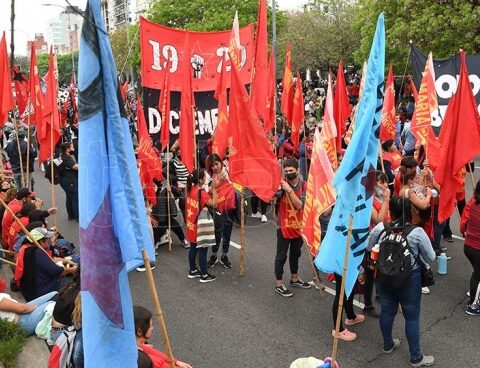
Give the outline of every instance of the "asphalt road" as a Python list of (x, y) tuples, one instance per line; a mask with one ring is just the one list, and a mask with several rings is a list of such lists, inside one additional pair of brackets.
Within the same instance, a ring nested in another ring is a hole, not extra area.
[[(315, 289), (293, 289), (294, 297), (285, 299), (275, 292), (273, 268), (276, 246), (275, 225), (273, 221), (263, 224), (258, 219), (248, 218), (246, 233), (246, 275), (239, 277), (239, 250), (231, 246), (229, 256), (234, 268), (226, 271), (219, 263), (210, 271), (218, 276), (216, 281), (205, 284), (187, 278), (188, 266), (187, 253), (175, 236), (172, 252), (162, 246), (157, 257), (157, 268), (153, 271), (174, 355), (198, 368), (288, 367), (296, 358), (314, 356), (321, 359), (331, 355), (333, 340), (331, 336), (333, 295), (327, 294), (323, 300)], [(422, 297), (421, 328), (421, 346), (424, 354), (435, 355), (435, 367), (480, 367), (479, 335), (480, 318), (468, 316), (465, 311), (471, 266), (463, 254), (463, 241), (455, 239), (454, 243), (445, 243), (452, 258), (448, 263), (448, 275), (436, 275), (436, 284), (430, 288), (432, 293)], [(401, 339), (401, 347), (389, 356), (382, 353), (382, 340), (377, 318), (367, 318), (365, 322), (352, 328), (358, 335), (358, 340), (348, 343), (340, 341), (338, 359), (341, 367), (355, 368), (372, 367), (408, 367), (409, 356), (402, 315), (398, 314), (394, 328), (394, 336)], [(145, 274), (134, 271), (129, 274), (134, 303), (153, 309)], [(55, 191), (59, 211), (57, 222), (60, 231), (78, 245), (78, 223), (66, 220), (63, 190), (57, 185)], [(50, 203), (49, 182), (38, 172), (36, 190), (47, 207)], [(300, 275), (306, 281), (311, 280), (311, 270), (303, 251), (300, 261)], [(151, 342), (163, 351), (163, 341), (157, 322)], [(458, 216), (452, 216), (452, 231), (458, 235)], [(235, 228), (231, 240), (239, 244), (239, 231)], [(286, 264), (284, 279), (288, 283), (290, 273)], [(334, 290), (334, 284), (326, 284)]]

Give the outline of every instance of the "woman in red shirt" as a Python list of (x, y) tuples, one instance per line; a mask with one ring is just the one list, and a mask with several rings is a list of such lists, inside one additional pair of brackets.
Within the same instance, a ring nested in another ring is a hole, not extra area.
[(465, 208), (462, 215), (460, 227), (461, 232), (465, 235), (464, 251), (465, 255), (472, 265), (473, 271), (470, 281), (470, 291), (469, 302), (467, 306), (466, 313), (470, 315), (480, 315), (480, 308), (479, 301), (475, 299), (478, 286), (480, 282), (480, 181), (477, 182), (473, 196)]

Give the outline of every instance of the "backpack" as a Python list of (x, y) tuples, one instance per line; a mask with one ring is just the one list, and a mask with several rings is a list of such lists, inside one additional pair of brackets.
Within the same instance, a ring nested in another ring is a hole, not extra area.
[(60, 159), (62, 158), (58, 158), (53, 160), (54, 165), (53, 168), (53, 182), (52, 182), (51, 167), (51, 161), (49, 160), (45, 161), (44, 165), (45, 171), (45, 178), (49, 180), (51, 184), (52, 183), (55, 185), (59, 184), (61, 180), (61, 176), (63, 169), (63, 161)]
[(58, 338), (50, 354), (48, 364), (48, 368), (73, 368), (73, 362), (72, 358), (74, 341), (77, 333), (77, 330), (72, 326), (67, 327)]
[(408, 243), (407, 236), (415, 227), (414, 225), (408, 225), (404, 228), (397, 228), (391, 227), (386, 223), (384, 223), (384, 230), (379, 234), (379, 240), (384, 232), (385, 235), (379, 244), (379, 254), (376, 262), (377, 268), (377, 277), (378, 281), (395, 288), (400, 288), (404, 287), (408, 284), (412, 270), (412, 263), (411, 261), (414, 256), (411, 251)]

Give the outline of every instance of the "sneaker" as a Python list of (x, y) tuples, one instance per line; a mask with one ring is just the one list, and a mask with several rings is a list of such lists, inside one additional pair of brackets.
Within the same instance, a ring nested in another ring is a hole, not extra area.
[(262, 217), (261, 213), (257, 212), (256, 213), (252, 213), (251, 217), (256, 218), (260, 218)]
[(453, 243), (454, 239), (453, 241), (452, 235), (444, 235), (443, 237), (446, 242)]
[(441, 246), (441, 250), (442, 252), (446, 252), (448, 250), (446, 246)]
[[(342, 340), (347, 341), (352, 341), (356, 340), (357, 336), (356, 333), (352, 332), (347, 329), (344, 329), (342, 332), (338, 333), (337, 337)], [(335, 330), (332, 330), (332, 336), (335, 337)]]
[(358, 314), (360, 315), (356, 315), (355, 319), (348, 319), (348, 317), (345, 321), (345, 325), (350, 326), (352, 326), (363, 322), (364, 320), (365, 322), (365, 317), (366, 316)]
[(453, 258), (451, 256), (447, 254), (446, 256), (447, 260), (451, 260)]
[(400, 340), (398, 339), (393, 339), (393, 345), (390, 349), (386, 350), (384, 347), (383, 352), (383, 353), (388, 354), (392, 353), (392, 352), (400, 346)]
[(190, 271), (189, 272), (187, 277), (191, 279), (201, 277), (201, 275), (198, 269), (194, 269), (196, 270)]
[(316, 284), (314, 280), (313, 280), (309, 282), (309, 284), (318, 290), (320, 290), (324, 291), (325, 289), (325, 285), (320, 281), (318, 285)]
[(474, 304), (467, 305), (466, 313), (473, 316), (479, 316), (480, 314), (480, 306), (474, 303)]
[(379, 316), (380, 316), (378, 312), (373, 305), (369, 306), (365, 306), (363, 309), (364, 314), (370, 316), (368, 317), (379, 318)]
[(429, 288), (427, 287), (422, 287), (422, 294), (423, 294), (427, 295), (431, 293)]
[(470, 297), (470, 291), (467, 291), (466, 295), (468, 296), (466, 297)]
[(430, 366), (434, 364), (434, 358), (433, 356), (429, 356), (423, 355), (423, 356), (422, 360), (416, 363), (412, 363), (412, 362), (409, 363), (411, 367), (415, 367)]
[(230, 269), (232, 266), (231, 262), (229, 260), (227, 255), (225, 254), (223, 254), (220, 259), (220, 263), (224, 266), (225, 269)]
[(207, 283), (215, 280), (216, 278), (216, 276), (212, 275), (207, 273), (207, 275), (204, 275), (200, 276), (200, 283)]
[(285, 297), (292, 297), (293, 295), (294, 294), (283, 285), (279, 285), (281, 286), (276, 286), (275, 291), (281, 295)]
[(184, 239), (183, 243), (182, 241), (182, 245), (185, 249), (189, 249), (191, 247), (190, 242), (186, 239)]
[(299, 278), (295, 281), (290, 280), (290, 286), (302, 288), (306, 289), (310, 289), (312, 285), (309, 283), (303, 281)]
[[(136, 268), (136, 271), (139, 272), (146, 272), (146, 268), (144, 264)], [(156, 268), (156, 264), (154, 263), (150, 263), (150, 267), (152, 271), (153, 270)]]
[(213, 253), (210, 257), (209, 261), (207, 263), (208, 268), (212, 268), (218, 261), (218, 259), (216, 255), (214, 254)]
[(261, 215), (261, 222), (268, 222), (267, 216), (265, 215)]

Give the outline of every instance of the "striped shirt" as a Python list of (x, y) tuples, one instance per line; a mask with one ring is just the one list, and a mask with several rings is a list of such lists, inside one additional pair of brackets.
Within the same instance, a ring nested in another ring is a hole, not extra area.
[(173, 161), (175, 170), (175, 174), (177, 178), (178, 187), (182, 189), (186, 187), (187, 179), (187, 178), (189, 174), (188, 170), (184, 164), (176, 157)]

